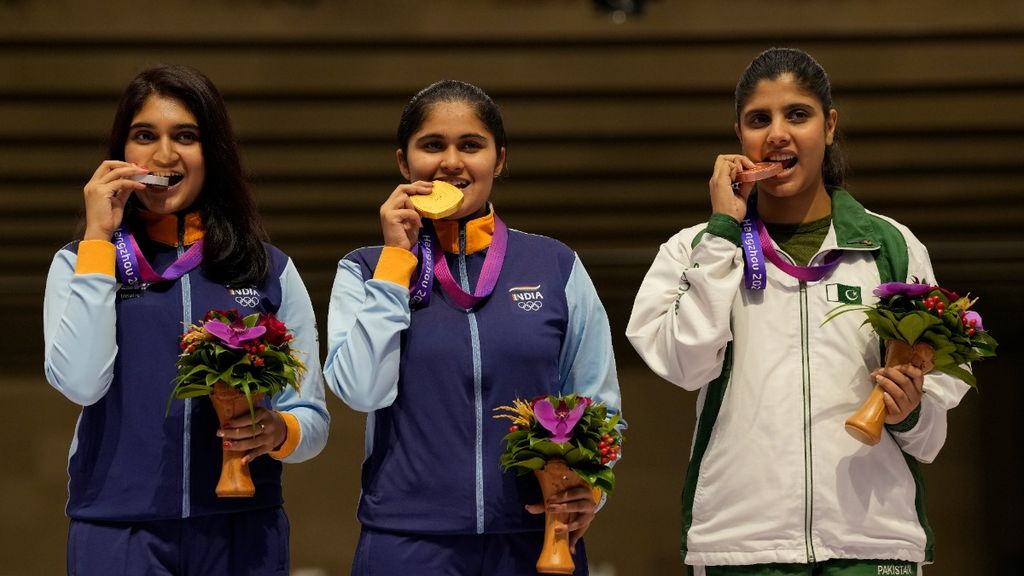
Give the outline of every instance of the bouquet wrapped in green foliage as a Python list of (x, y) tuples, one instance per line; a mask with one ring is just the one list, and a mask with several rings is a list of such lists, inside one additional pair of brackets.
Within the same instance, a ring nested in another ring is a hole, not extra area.
[[(918, 282), (916, 277), (912, 283), (892, 282), (881, 284), (873, 292), (880, 300), (874, 305), (842, 305), (830, 312), (822, 324), (846, 312), (859, 310), (865, 313), (866, 321), (885, 344), (885, 366), (913, 365), (926, 373), (933, 369), (960, 379), (972, 387), (976, 385), (975, 376), (962, 365), (994, 355), (997, 341), (984, 330), (981, 316), (970, 308), (976, 301), (938, 286)], [(887, 411), (881, 386), (877, 384), (860, 408), (845, 421), (845, 428), (852, 437), (868, 445), (874, 445), (880, 442)]]
[(959, 295), (939, 286), (922, 283), (915, 280), (911, 283), (891, 282), (880, 285), (872, 292), (880, 298), (876, 305), (843, 305), (830, 312), (823, 324), (840, 314), (857, 310), (863, 311), (867, 317), (865, 321), (883, 341), (900, 341), (912, 346), (922, 342), (933, 348), (934, 369), (960, 379), (972, 387), (976, 384), (975, 376), (961, 365), (995, 355), (997, 341), (984, 329), (980, 314), (971, 309), (977, 299)]
[(494, 418), (506, 418), (513, 421), (505, 438), (506, 448), (501, 457), (501, 466), (506, 471), (514, 469), (521, 475), (542, 469), (550, 459), (561, 459), (589, 485), (610, 493), (614, 490), (615, 479), (611, 464), (619, 458), (622, 440), (622, 436), (617, 426), (621, 418), (616, 414), (609, 418), (606, 406), (592, 401), (589, 397), (572, 394), (565, 396), (542, 396), (529, 402), (515, 399), (512, 406), (500, 406), (494, 410), (506, 412)]
[(171, 397), (168, 401), (168, 409), (173, 398), (181, 399), (212, 395), (217, 382), (243, 393), (248, 403), (250, 413), (254, 415), (253, 400), (261, 394), (271, 396), (289, 386), (297, 389), (305, 367), (291, 343), (294, 337), (287, 327), (271, 313), (255, 313), (241, 317), (236, 310), (210, 310), (200, 323), (192, 325), (181, 337), (180, 344), (182, 352), (177, 361), (177, 375)]

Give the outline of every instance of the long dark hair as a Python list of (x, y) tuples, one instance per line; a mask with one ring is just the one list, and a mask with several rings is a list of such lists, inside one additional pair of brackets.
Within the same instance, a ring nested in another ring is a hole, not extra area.
[(407, 154), (410, 137), (420, 129), (432, 106), (442, 102), (461, 102), (473, 109), (476, 115), (494, 137), (497, 153), (504, 147), (506, 155), (506, 161), (502, 169), (503, 174), (507, 169), (508, 144), (500, 109), (494, 101), (479, 87), (462, 81), (454, 80), (440, 80), (421, 90), (411, 98), (402, 111), (397, 131), (397, 143), (403, 154)]
[[(268, 257), (263, 244), (267, 236), (242, 167), (237, 143), (223, 98), (212, 82), (198, 70), (182, 65), (157, 65), (141, 71), (127, 86), (121, 98), (114, 117), (109, 141), (108, 158), (124, 161), (126, 144), (132, 120), (152, 94), (180, 101), (195, 117), (199, 126), (205, 172), (204, 186), (192, 208), (200, 212), (205, 230), (202, 269), (214, 281), (233, 286), (258, 284), (268, 272)], [(124, 218), (131, 229), (140, 230), (137, 213), (139, 203), (134, 196), (129, 199)]]
[[(739, 79), (735, 91), (735, 100), (737, 120), (759, 82), (763, 80), (774, 80), (785, 74), (790, 74), (798, 84), (817, 98), (827, 116), (830, 109), (834, 108), (829, 77), (821, 65), (807, 53), (794, 48), (769, 48), (756, 57), (748, 66)], [(840, 146), (840, 133), (837, 127), (833, 136), (833, 143), (826, 146), (822, 167), (823, 182), (827, 186), (843, 186), (847, 169), (847, 163)]]

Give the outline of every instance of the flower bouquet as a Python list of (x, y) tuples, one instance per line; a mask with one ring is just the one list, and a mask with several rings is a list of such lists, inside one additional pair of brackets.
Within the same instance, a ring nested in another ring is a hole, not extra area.
[[(507, 446), (499, 461), (504, 471), (515, 469), (520, 475), (533, 472), (538, 479), (544, 499), (570, 488), (583, 485), (610, 493), (614, 490), (615, 480), (611, 465), (619, 458), (622, 436), (617, 428), (620, 418), (617, 413), (609, 418), (606, 406), (587, 397), (572, 394), (565, 396), (543, 396), (528, 402), (516, 399), (511, 406), (500, 406), (494, 410), (505, 411), (494, 418), (508, 418), (512, 423), (504, 440)], [(562, 533), (569, 520), (569, 513), (546, 513), (544, 545), (536, 566), (539, 573), (572, 574), (575, 568), (568, 545), (568, 534)]]
[[(911, 364), (925, 372), (933, 369), (956, 377), (973, 387), (976, 383), (975, 376), (961, 365), (995, 355), (996, 341), (983, 327), (981, 316), (970, 308), (976, 301), (938, 286), (918, 282), (915, 277), (912, 283), (891, 282), (880, 285), (872, 292), (880, 298), (876, 305), (843, 305), (831, 311), (822, 324), (841, 314), (855, 310), (862, 310), (867, 316), (865, 321), (885, 343), (885, 365), (889, 367), (904, 364)], [(864, 444), (873, 445), (879, 443), (886, 413), (881, 387), (876, 385), (868, 399), (860, 409), (846, 421), (846, 430)]]
[[(199, 324), (193, 324), (180, 338), (181, 354), (178, 358), (175, 385), (168, 403), (168, 411), (173, 398), (183, 399), (210, 395), (221, 426), (247, 410), (251, 416), (255, 433), (255, 406), (260, 403), (265, 395), (273, 395), (289, 386), (298, 389), (298, 382), (305, 368), (296, 351), (289, 346), (294, 337), (284, 324), (271, 313), (256, 313), (241, 317), (236, 310), (210, 310)], [(249, 497), (256, 491), (240, 452), (224, 450), (223, 454), (222, 471), (216, 490), (219, 497)]]

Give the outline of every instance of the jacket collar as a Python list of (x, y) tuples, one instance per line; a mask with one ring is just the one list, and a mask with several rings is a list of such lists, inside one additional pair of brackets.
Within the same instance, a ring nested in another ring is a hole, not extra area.
[[(487, 215), (465, 222), (466, 238), (466, 255), (472, 254), (484, 250), (490, 245), (494, 232), (494, 222), (495, 214), (492, 206)], [(462, 222), (453, 220), (434, 220), (433, 223), (440, 242), (445, 251), (451, 253), (459, 254), (459, 229)]]
[(869, 250), (881, 248), (882, 240), (877, 230), (872, 224), (872, 217), (863, 206), (848, 193), (844, 188), (832, 187), (827, 190), (832, 198), (832, 225), (835, 232), (835, 239), (838, 248)]
[[(175, 214), (160, 214), (141, 209), (137, 212), (145, 228), (146, 233), (149, 239), (170, 246), (178, 247), (179, 227), (179, 216)], [(191, 245), (203, 237), (204, 232), (201, 214), (197, 211), (184, 214), (184, 245)]]

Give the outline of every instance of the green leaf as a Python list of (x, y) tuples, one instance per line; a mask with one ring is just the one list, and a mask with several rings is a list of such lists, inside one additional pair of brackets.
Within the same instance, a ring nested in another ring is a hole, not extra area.
[(927, 327), (932, 324), (920, 314), (909, 314), (900, 320), (897, 326), (897, 330), (901, 336), (901, 340), (911, 344), (917, 343), (920, 339), (922, 334)]
[(539, 470), (543, 468), (547, 460), (542, 458), (536, 457), (538, 458), (529, 458), (524, 460), (520, 460), (515, 463), (514, 466), (522, 468), (529, 470)]
[(548, 439), (543, 439), (532, 444), (531, 448), (549, 458), (563, 455), (565, 451), (564, 445), (552, 442)]
[(960, 379), (970, 386), (975, 387), (976, 385), (976, 378), (972, 373), (957, 365), (952, 365), (940, 366), (936, 363), (935, 369)]

